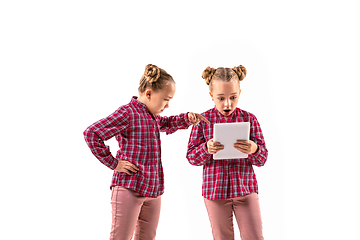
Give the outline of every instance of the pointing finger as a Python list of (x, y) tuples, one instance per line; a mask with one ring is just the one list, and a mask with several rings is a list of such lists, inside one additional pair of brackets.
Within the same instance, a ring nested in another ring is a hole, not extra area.
[(197, 114), (198, 118), (199, 118), (205, 122), (209, 124), (210, 124), (210, 121), (206, 118), (203, 116), (199, 114)]

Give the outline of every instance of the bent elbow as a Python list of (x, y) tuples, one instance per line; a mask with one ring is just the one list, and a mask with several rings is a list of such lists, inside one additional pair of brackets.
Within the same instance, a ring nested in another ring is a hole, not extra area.
[(264, 166), (266, 161), (260, 161), (255, 164), (257, 167), (261, 167)]
[(192, 157), (187, 156), (187, 159), (190, 164), (194, 166), (201, 166), (202, 164), (200, 162), (196, 161), (196, 159)]

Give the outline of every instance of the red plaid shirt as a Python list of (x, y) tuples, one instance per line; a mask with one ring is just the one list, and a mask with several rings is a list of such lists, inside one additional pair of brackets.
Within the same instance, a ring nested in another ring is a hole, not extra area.
[[(154, 198), (164, 193), (164, 178), (161, 157), (161, 152), (160, 131), (170, 134), (179, 129), (187, 129), (190, 125), (186, 114), (181, 114), (177, 116), (163, 117), (149, 113), (145, 104), (139, 102), (134, 96), (128, 104), (122, 106), (109, 116), (96, 122), (87, 128), (84, 132), (85, 141), (97, 159), (111, 169), (115, 169), (118, 163), (117, 159), (130, 161), (139, 167), (140, 170), (135, 174), (129, 176), (125, 173), (114, 171), (111, 186), (119, 185), (128, 188), (132, 189), (143, 196)], [(103, 142), (115, 136), (120, 148), (117, 152), (116, 158), (113, 157), (108, 147)]]
[[(256, 118), (253, 114), (237, 108), (234, 111), (226, 120), (220, 112), (215, 107), (201, 114), (211, 122), (209, 125), (202, 121), (198, 125), (193, 126), (188, 145), (187, 158), (190, 163), (197, 166), (203, 165), (203, 174), (202, 195), (209, 200), (234, 198), (249, 194), (253, 192), (258, 192), (258, 186), (255, 174), (252, 165), (263, 166), (266, 162), (268, 153), (260, 126)], [(213, 138), (213, 123), (225, 123), (228, 122), (250, 122), (250, 139), (258, 145), (258, 152), (248, 155), (248, 158), (242, 159), (236, 159), (214, 160), (213, 155), (208, 153), (207, 146), (207, 141)]]

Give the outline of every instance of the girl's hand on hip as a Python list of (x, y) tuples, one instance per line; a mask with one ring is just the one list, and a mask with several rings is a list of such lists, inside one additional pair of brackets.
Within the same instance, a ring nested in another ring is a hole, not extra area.
[(197, 125), (202, 120), (209, 124), (210, 124), (209, 120), (208, 120), (203, 116), (200, 114), (189, 112), (187, 115), (188, 119), (190, 123), (191, 124), (193, 125)]
[(258, 151), (258, 145), (252, 141), (250, 140), (237, 140), (235, 144), (234, 143), (234, 148), (235, 148), (245, 154), (252, 154)]
[(210, 139), (207, 143), (207, 147), (209, 154), (214, 154), (218, 152), (219, 151), (224, 149), (224, 146), (222, 145), (218, 142), (214, 142), (213, 139)]
[(133, 173), (137, 173), (137, 172), (139, 169), (136, 165), (128, 161), (122, 160), (118, 160), (118, 163), (117, 167), (113, 170), (119, 172), (123, 172), (129, 175), (132, 175)]

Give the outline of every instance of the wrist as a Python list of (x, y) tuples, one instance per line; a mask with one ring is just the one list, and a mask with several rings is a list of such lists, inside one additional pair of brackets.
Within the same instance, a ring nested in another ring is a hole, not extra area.
[(256, 154), (259, 150), (259, 146), (257, 145), (256, 144), (256, 149), (254, 153), (252, 154)]
[(254, 154), (258, 152), (259, 148), (259, 147), (255, 142), (251, 141), (252, 147), (252, 148), (251, 154)]
[(190, 126), (191, 126), (191, 123), (189, 117), (189, 113), (191, 112), (187, 112), (185, 115), (184, 119), (187, 125)]

